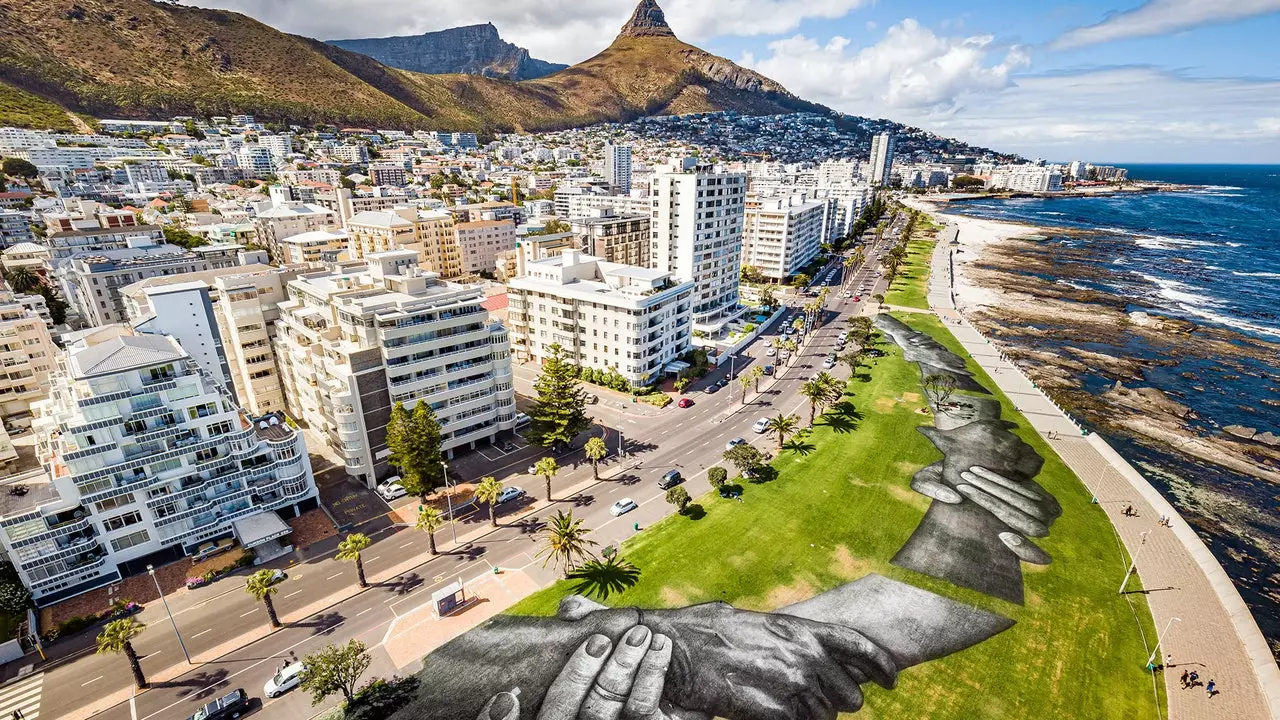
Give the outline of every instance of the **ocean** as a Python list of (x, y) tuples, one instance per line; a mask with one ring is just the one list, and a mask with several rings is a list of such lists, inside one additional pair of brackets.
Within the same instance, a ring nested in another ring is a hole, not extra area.
[[(1041, 226), (1051, 242), (1071, 253), (1072, 275), (1042, 279), (1121, 298), (1129, 311), (1145, 310), (1239, 333), (1240, 337), (1280, 343), (1280, 166), (1168, 165), (1128, 165), (1130, 178), (1202, 186), (1193, 191), (1098, 198), (979, 200), (949, 204), (947, 212)], [(1280, 652), (1280, 485), (1198, 460), (1158, 442), (1096, 427), (1083, 407), (1076, 414), (1101, 433), (1167, 497), (1208, 544), (1237, 585), (1277, 656)], [(1100, 352), (1152, 361), (1139, 382), (1125, 382), (1126, 387), (1155, 387), (1195, 411), (1187, 425), (1201, 436), (1221, 435), (1224, 426), (1239, 425), (1280, 434), (1280, 357), (1269, 351), (1249, 357), (1193, 357), (1195, 353), (1169, 355), (1168, 347), (1152, 347), (1136, 336), (1120, 346), (1089, 347)], [(1085, 390), (1096, 396), (1106, 391), (1117, 378), (1089, 372), (1078, 378)], [(1022, 339), (1040, 349), (1061, 350), (1066, 344), (1029, 336)], [(1275, 463), (1263, 457), (1258, 466), (1279, 471)]]

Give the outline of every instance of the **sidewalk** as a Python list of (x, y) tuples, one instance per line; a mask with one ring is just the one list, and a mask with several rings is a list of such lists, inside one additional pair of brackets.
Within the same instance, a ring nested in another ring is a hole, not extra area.
[[(948, 245), (939, 241), (933, 258), (928, 297), (938, 316), (986, 372), (1093, 494), (1131, 556), (1143, 546), (1137, 568), (1158, 633), (1172, 622), (1156, 660), (1172, 655), (1172, 667), (1164, 672), (1170, 720), (1263, 720), (1280, 717), (1280, 672), (1260, 630), (1230, 579), (1202, 541), (1162, 496), (1100, 436), (1088, 435), (955, 309), (951, 289), (952, 258)], [(1211, 699), (1202, 688), (1183, 690), (1179, 684), (1180, 668), (1197, 669), (1204, 683), (1213, 678), (1221, 692)], [(1125, 518), (1120, 511), (1131, 504), (1139, 516)], [(1173, 518), (1172, 529), (1157, 525), (1160, 516)], [(1148, 647), (1154, 647), (1154, 638), (1148, 638)]]

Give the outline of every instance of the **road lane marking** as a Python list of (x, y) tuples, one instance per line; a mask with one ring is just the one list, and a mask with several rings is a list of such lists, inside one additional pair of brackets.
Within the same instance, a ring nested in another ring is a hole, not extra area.
[(190, 637), (193, 639), (205, 634), (212, 632), (213, 628), (209, 628), (193, 635)]
[(325, 580), (331, 580), (338, 577), (344, 573), (340, 572), (339, 572), (335, 574), (330, 576)]
[(368, 608), (364, 610), (359, 612), (354, 616), (358, 617), (372, 610), (374, 608)]
[(84, 687), (103, 678), (105, 676), (98, 676), (82, 684), (81, 686)]
[(241, 618), (245, 617), (257, 611), (259, 609), (255, 607), (249, 611), (240, 615)]
[(295, 591), (294, 592), (287, 595), (285, 595), (283, 599), (287, 599), (291, 597), (300, 593), (305, 592), (303, 591), (305, 590), (302, 589)]
[(414, 543), (411, 541), (399, 546), (399, 549), (402, 549), (408, 547)]
[(372, 562), (380, 558), (380, 554), (379, 556), (375, 556), (368, 559), (367, 562)]

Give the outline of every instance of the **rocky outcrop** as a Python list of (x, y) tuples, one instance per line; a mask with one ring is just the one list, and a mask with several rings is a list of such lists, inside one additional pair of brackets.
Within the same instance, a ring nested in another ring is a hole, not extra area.
[(526, 50), (503, 40), (492, 23), (460, 27), (420, 35), (328, 41), (335, 46), (371, 57), (386, 65), (406, 70), (430, 74), (460, 73), (512, 80), (522, 80), (542, 77), (568, 67), (532, 58)]
[(668, 25), (663, 12), (656, 0), (642, 0), (635, 9), (631, 17), (621, 30), (618, 37), (675, 37), (674, 33)]

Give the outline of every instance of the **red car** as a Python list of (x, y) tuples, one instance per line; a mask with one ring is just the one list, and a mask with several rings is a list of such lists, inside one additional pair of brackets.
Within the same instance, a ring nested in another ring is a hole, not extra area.
[(677, 406), (680, 408), (687, 408), (693, 406), (693, 401), (688, 398), (683, 398), (678, 401)]
[(854, 302), (859, 302), (861, 301), (861, 297), (859, 296), (855, 296), (852, 298)]

